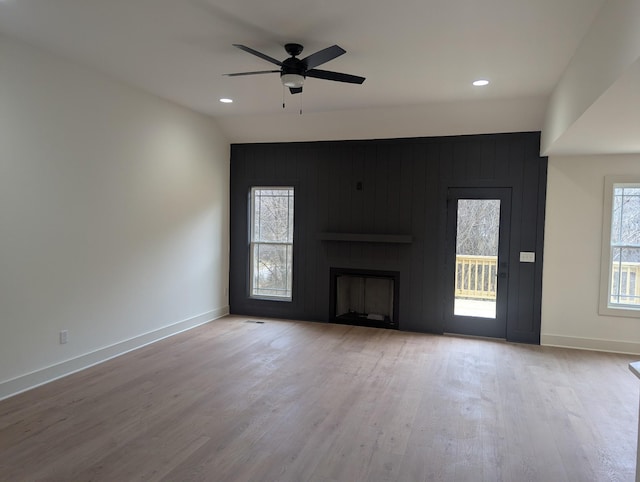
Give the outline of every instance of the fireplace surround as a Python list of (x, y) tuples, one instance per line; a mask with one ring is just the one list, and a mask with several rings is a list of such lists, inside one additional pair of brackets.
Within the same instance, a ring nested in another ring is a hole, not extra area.
[(343, 268), (331, 267), (330, 272), (330, 306), (329, 321), (335, 323), (394, 329), (398, 329), (399, 297), (399, 272), (362, 269)]

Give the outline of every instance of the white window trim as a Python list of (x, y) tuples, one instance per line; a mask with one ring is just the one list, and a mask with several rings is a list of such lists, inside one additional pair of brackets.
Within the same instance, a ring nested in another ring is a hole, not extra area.
[[(257, 185), (251, 187), (249, 191), (249, 282), (249, 297), (253, 299), (284, 302), (292, 302), (293, 296), (293, 254), (294, 234), (292, 234), (292, 240), (290, 243), (282, 242), (254, 242), (254, 227), (255, 199), (254, 192), (257, 190), (282, 190), (289, 189), (293, 191), (294, 201), (294, 220), (295, 218), (295, 186), (269, 186)], [(263, 245), (279, 245), (290, 246), (292, 251), (291, 260), (291, 275), (290, 273), (292, 287), (290, 296), (276, 296), (260, 295), (254, 294), (254, 275), (253, 271), (254, 261), (254, 247), (256, 244)]]
[(609, 304), (611, 272), (612, 267), (611, 240), (612, 215), (614, 186), (617, 184), (636, 185), (640, 187), (640, 175), (615, 175), (611, 176), (605, 176), (604, 190), (602, 242), (601, 261), (599, 315), (640, 318), (640, 308), (619, 307), (611, 306)]

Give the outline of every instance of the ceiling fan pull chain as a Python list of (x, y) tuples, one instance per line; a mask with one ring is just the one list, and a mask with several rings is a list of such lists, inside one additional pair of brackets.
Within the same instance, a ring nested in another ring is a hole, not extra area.
[(283, 84), (282, 95), (282, 104), (283, 110), (285, 107), (285, 87)]
[(299, 114), (302, 115), (303, 113), (303, 92), (300, 92), (300, 109)]

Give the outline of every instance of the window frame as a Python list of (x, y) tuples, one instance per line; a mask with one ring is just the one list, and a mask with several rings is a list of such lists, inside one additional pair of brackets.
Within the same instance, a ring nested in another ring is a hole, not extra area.
[(611, 239), (612, 233), (613, 211), (614, 191), (616, 187), (640, 188), (640, 175), (613, 175), (609, 176), (605, 176), (603, 212), (602, 241), (600, 285), (599, 315), (640, 318), (640, 305), (636, 308), (626, 305), (614, 305), (610, 304), (612, 274), (613, 258), (613, 252)]
[[(250, 299), (283, 302), (292, 302), (294, 285), (293, 281), (294, 269), (295, 216), (295, 193), (296, 189), (294, 185), (253, 185), (249, 187), (248, 200), (248, 206), (249, 210), (248, 217), (248, 246), (249, 250), (248, 257), (249, 262), (248, 271), (249, 282), (248, 285), (248, 295)], [(255, 192), (260, 190), (287, 190), (291, 191), (293, 215), (292, 220), (290, 242), (272, 241), (274, 242), (255, 241), (254, 235), (255, 227)], [(254, 254), (256, 245), (287, 246), (290, 251), (290, 261), (287, 274), (288, 278), (288, 283), (291, 287), (288, 296), (254, 294), (254, 285), (255, 281), (254, 270)]]

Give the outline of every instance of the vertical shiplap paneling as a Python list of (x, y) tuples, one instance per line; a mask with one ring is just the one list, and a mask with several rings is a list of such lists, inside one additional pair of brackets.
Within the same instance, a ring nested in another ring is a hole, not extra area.
[(442, 204), (444, 201), (438, 188), (440, 181), (440, 169), (442, 165), (440, 158), (443, 144), (437, 143), (426, 144), (426, 185), (434, 187), (425, 191), (426, 212), (424, 229), (427, 234), (424, 241), (424, 248), (425, 255), (420, 266), (424, 282), (424, 288), (421, 299), (421, 316), (431, 320), (438, 332), (442, 331), (442, 306), (439, 294), (442, 282), (439, 270), (444, 245), (440, 246), (442, 242), (437, 233), (444, 232), (445, 225), (439, 226), (440, 214), (447, 206)]
[[(335, 182), (335, 174), (339, 167), (340, 163), (336, 156), (337, 148), (335, 144), (330, 144), (322, 149), (324, 155), (321, 159), (321, 165), (326, 176), (326, 182), (323, 187), (325, 201), (328, 206), (326, 231), (333, 232), (338, 230), (338, 225), (340, 206), (340, 199), (338, 195), (338, 189)], [(340, 243), (324, 243), (328, 258), (333, 259), (342, 259), (341, 254), (344, 248)]]
[[(363, 182), (363, 175), (365, 168), (364, 161), (365, 163), (364, 152), (362, 144), (350, 144), (349, 153), (351, 160), (351, 175), (350, 180), (351, 200), (350, 219), (349, 224), (352, 228), (354, 233), (364, 233), (363, 218), (366, 207), (363, 190), (357, 188), (358, 184)], [(350, 253), (350, 259), (357, 259), (362, 256), (363, 246), (361, 243), (351, 243), (349, 247)]]
[[(416, 143), (406, 143), (398, 146), (396, 154), (400, 165), (398, 170), (400, 189), (398, 218), (399, 222), (398, 234), (413, 234), (412, 221), (414, 214), (413, 193), (416, 158)], [(412, 296), (410, 281), (414, 256), (415, 245), (413, 244), (398, 247), (398, 263), (400, 274), (400, 290), (399, 295), (400, 299), (399, 322), (406, 329), (420, 330), (419, 326), (413, 328), (411, 320), (415, 319), (416, 314), (419, 310), (414, 310), (415, 302)], [(414, 315), (410, 315), (413, 309)]]
[(270, 178), (277, 179), (274, 175), (275, 159), (275, 155), (276, 145), (264, 145), (264, 151), (261, 156), (256, 151), (254, 154), (254, 159), (252, 159), (252, 165), (254, 174), (254, 180), (261, 183)]
[[(291, 151), (287, 159), (287, 163), (292, 176), (291, 180), (295, 187), (294, 198), (294, 266), (293, 292), (296, 297), (297, 308), (300, 314), (312, 311), (308, 301), (313, 298), (308, 294), (313, 292), (317, 281), (311, 270), (314, 263), (307, 254), (309, 245), (309, 222), (313, 214), (309, 208), (309, 197), (313, 195), (313, 186), (310, 182), (309, 172), (311, 163), (308, 159), (308, 154), (302, 145), (297, 145)], [(307, 214), (300, 217), (299, 212)], [(300, 184), (306, 187), (300, 190)]]
[(364, 160), (364, 151), (361, 145), (353, 145), (349, 148), (351, 159), (351, 174), (350, 178), (352, 195), (350, 214), (350, 224), (353, 228), (355, 233), (359, 233), (363, 232), (363, 218), (366, 207), (362, 189), (357, 190), (357, 184), (363, 182), (363, 174), (365, 170)]
[(415, 156), (413, 160), (413, 176), (411, 180), (412, 204), (412, 221), (411, 230), (413, 234), (413, 242), (411, 246), (412, 260), (410, 272), (406, 275), (401, 272), (401, 289), (409, 291), (409, 299), (413, 301), (410, 306), (402, 307), (400, 311), (400, 321), (408, 326), (412, 330), (419, 330), (423, 313), (422, 308), (422, 300), (425, 294), (424, 285), (424, 275), (422, 267), (426, 258), (432, 255), (425, 250), (425, 237), (432, 235), (426, 228), (426, 222), (434, 208), (426, 203), (426, 192), (428, 188), (427, 179), (427, 168), (428, 164), (426, 154), (428, 144), (421, 144), (414, 152)]
[(412, 211), (413, 185), (412, 181), (414, 168), (416, 144), (406, 144), (398, 145), (397, 151), (399, 166), (395, 171), (399, 176), (399, 188), (398, 195), (399, 203), (398, 222), (399, 224), (398, 233), (403, 234), (410, 234), (412, 226), (411, 222), (413, 215)]
[[(330, 219), (331, 201), (333, 194), (330, 188), (331, 182), (330, 171), (331, 173), (331, 145), (327, 144), (311, 144), (317, 151), (318, 181), (318, 194), (316, 202), (313, 208), (317, 210), (319, 222), (317, 228), (317, 233), (331, 231)], [(325, 321), (328, 317), (329, 304), (328, 289), (329, 280), (328, 265), (328, 259), (334, 257), (333, 251), (337, 251), (338, 247), (332, 243), (320, 242), (316, 243), (317, 248), (314, 252), (316, 256), (317, 273), (318, 279), (316, 283), (317, 289), (315, 303), (318, 312), (322, 313)], [(314, 254), (307, 253), (311, 256)]]
[(230, 248), (229, 301), (232, 306), (244, 303), (245, 298), (246, 282), (243, 278), (246, 271), (247, 256), (245, 255), (246, 251), (247, 238), (242, 236), (245, 231), (243, 226), (246, 221), (246, 214), (243, 215), (243, 209), (246, 209), (246, 201), (242, 199), (245, 192), (243, 185), (244, 181), (249, 175), (247, 167), (247, 150), (241, 146), (232, 146), (231, 155), (234, 160), (230, 166), (230, 237), (231, 241)]
[[(309, 258), (308, 262), (314, 264), (315, 280), (315, 290), (310, 301), (314, 309), (308, 316), (321, 320), (325, 318), (328, 307), (328, 287), (324, 287), (326, 275), (326, 281), (328, 285), (328, 274), (323, 270), (327, 264), (327, 245), (317, 240), (319, 233), (328, 231), (328, 198), (327, 187), (328, 181), (327, 170), (321, 156), (321, 150), (312, 144), (308, 146), (314, 167), (308, 182), (314, 185), (314, 196), (309, 199), (311, 204), (307, 207), (314, 215), (314, 223), (309, 225), (309, 250), (304, 254)], [(325, 288), (327, 292), (327, 299), (323, 295)], [(304, 190), (305, 184), (301, 184), (299, 188)]]
[[(538, 177), (540, 173), (539, 162), (527, 154), (534, 146), (528, 145), (523, 150), (522, 175), (520, 192), (522, 193), (520, 211), (529, 214), (519, 219), (520, 236), (519, 243), (519, 251), (536, 251), (537, 243), (537, 235), (539, 186)], [(518, 275), (518, 314), (510, 325), (511, 332), (510, 338), (518, 341), (539, 342), (539, 339), (530, 339), (531, 333), (535, 332), (535, 321), (534, 317), (535, 307), (536, 286), (535, 271), (536, 265), (529, 263), (519, 263), (517, 271)], [(522, 143), (527, 143), (526, 138)]]
[(400, 157), (402, 153), (402, 148), (399, 153), (397, 149), (391, 150), (387, 165), (387, 178), (386, 182), (387, 186), (387, 214), (386, 225), (384, 229), (391, 233), (398, 233), (402, 232), (400, 207), (400, 201), (402, 193), (401, 188), (402, 163)]
[[(363, 144), (364, 158), (363, 187), (362, 195), (365, 207), (362, 218), (363, 233), (375, 233), (376, 212), (377, 184), (378, 173), (377, 172), (377, 160), (379, 144)], [(377, 247), (364, 243), (360, 247), (361, 261), (373, 258), (376, 253)]]
[(467, 154), (466, 156), (468, 145), (466, 140), (462, 142), (456, 142), (452, 143), (452, 179), (463, 181), (467, 179)]
[(436, 160), (440, 165), (440, 180), (452, 180), (455, 178), (454, 173), (454, 141), (445, 139), (439, 142), (439, 154)]
[[(546, 183), (546, 160), (538, 157), (539, 133), (368, 141), (232, 145), (231, 180), (231, 253), (230, 296), (232, 312), (320, 320), (328, 318), (329, 266), (364, 267), (401, 271), (400, 329), (442, 332), (441, 275), (439, 268), (445, 248), (446, 186), (466, 185), (512, 187), (512, 229), (511, 233), (508, 336), (519, 341), (537, 342), (539, 336), (541, 265), (519, 266), (519, 251), (535, 249), (524, 246), (533, 243), (541, 260), (544, 213), (544, 190)], [(247, 299), (247, 189), (255, 181), (263, 183), (295, 182), (296, 188), (296, 274), (294, 303), (261, 302)], [(317, 238), (321, 232), (337, 232), (411, 234), (413, 242), (404, 246), (369, 243), (323, 242)], [(362, 191), (355, 190), (357, 181), (362, 182)]]
[(468, 180), (482, 180), (483, 176), (481, 175), (482, 161), (482, 141), (481, 137), (476, 139), (468, 140), (465, 146), (464, 153), (465, 158), (464, 162), (465, 166), (465, 178)]
[(382, 145), (377, 149), (374, 167), (375, 176), (374, 181), (375, 190), (373, 208), (373, 223), (372, 232), (383, 233), (389, 228), (389, 219), (390, 217), (388, 201), (389, 189), (388, 181), (389, 159), (391, 155), (391, 151), (387, 145)]
[(457, 138), (446, 138), (438, 141), (438, 151), (435, 161), (438, 167), (437, 179), (438, 186), (434, 188), (437, 192), (435, 216), (437, 217), (430, 226), (432, 234), (436, 239), (436, 251), (437, 255), (436, 264), (426, 276), (438, 277), (435, 289), (435, 295), (439, 301), (434, 305), (425, 304), (425, 312), (434, 319), (433, 325), (437, 328), (436, 332), (442, 332), (444, 325), (443, 310), (446, 291), (450, 289), (443, 281), (446, 277), (442, 274), (448, 269), (445, 265), (447, 244), (446, 243), (447, 199), (447, 191), (448, 187), (457, 185), (460, 180), (455, 177), (454, 164), (454, 148)]
[(517, 321), (520, 294), (517, 289), (519, 284), (519, 262), (520, 242), (522, 226), (521, 220), (522, 216), (522, 191), (520, 187), (522, 182), (523, 145), (520, 137), (510, 137), (505, 141), (506, 147), (507, 169), (502, 173), (506, 185), (511, 188), (511, 208), (509, 258), (507, 316), (507, 338), (513, 331), (513, 326)]
[(363, 145), (364, 159), (363, 186), (363, 191), (362, 191), (365, 207), (362, 218), (363, 232), (374, 232), (374, 226), (375, 220), (373, 207), (375, 203), (376, 187), (375, 182), (376, 176), (375, 165), (376, 167), (377, 147), (374, 145)]
[[(376, 189), (375, 193), (374, 214), (374, 226), (373, 228), (375, 233), (391, 233), (392, 215), (389, 202), (390, 191), (389, 180), (390, 163), (392, 163), (393, 151), (388, 144), (383, 144), (377, 149), (376, 156), (376, 165), (375, 170), (376, 174), (375, 183)], [(394, 247), (386, 244), (376, 247), (380, 253), (380, 257), (388, 264), (392, 262), (392, 258), (394, 254)]]
[(494, 179), (500, 179), (509, 178), (510, 162), (510, 143), (507, 141), (494, 141), (494, 156), (493, 160), (494, 170)]
[(330, 182), (330, 168), (328, 151), (329, 147), (325, 145), (316, 146), (312, 145), (316, 151), (315, 160), (317, 167), (318, 178), (317, 179), (317, 198), (313, 207), (318, 213), (318, 228), (319, 232), (330, 231), (330, 223), (329, 214), (331, 207), (330, 202), (332, 195), (329, 188)]
[(350, 150), (347, 146), (346, 150), (336, 148), (334, 154), (336, 162), (333, 174), (333, 187), (335, 190), (335, 196), (337, 200), (336, 212), (333, 213), (335, 217), (334, 230), (340, 232), (348, 232), (351, 228), (351, 222), (353, 205), (352, 200), (353, 187), (351, 182), (352, 162), (350, 155)]
[(485, 180), (496, 179), (496, 170), (497, 166), (496, 159), (496, 139), (482, 139), (480, 142), (479, 162), (480, 166), (479, 178)]
[[(402, 233), (403, 231), (400, 221), (401, 175), (401, 161), (399, 157), (400, 154), (397, 149), (390, 149), (390, 154), (387, 165), (387, 207), (388, 213), (387, 224), (385, 228), (387, 233)], [(387, 247), (387, 255), (390, 261), (394, 265), (399, 265), (401, 261), (401, 247), (390, 243)]]
[(536, 149), (535, 155), (533, 152), (529, 154), (538, 166), (538, 189), (536, 235), (536, 260), (534, 272), (534, 286), (535, 294), (533, 302), (533, 327), (532, 332), (528, 334), (530, 343), (540, 343), (540, 325), (542, 306), (542, 269), (544, 261), (544, 224), (546, 205), (547, 173), (547, 164), (546, 159), (541, 163), (537, 157), (538, 142), (533, 145)]
[(508, 164), (508, 178), (514, 182), (520, 184), (522, 181), (522, 176), (523, 164), (525, 157), (525, 144), (522, 138), (518, 137), (512, 137), (507, 140), (509, 161)]

